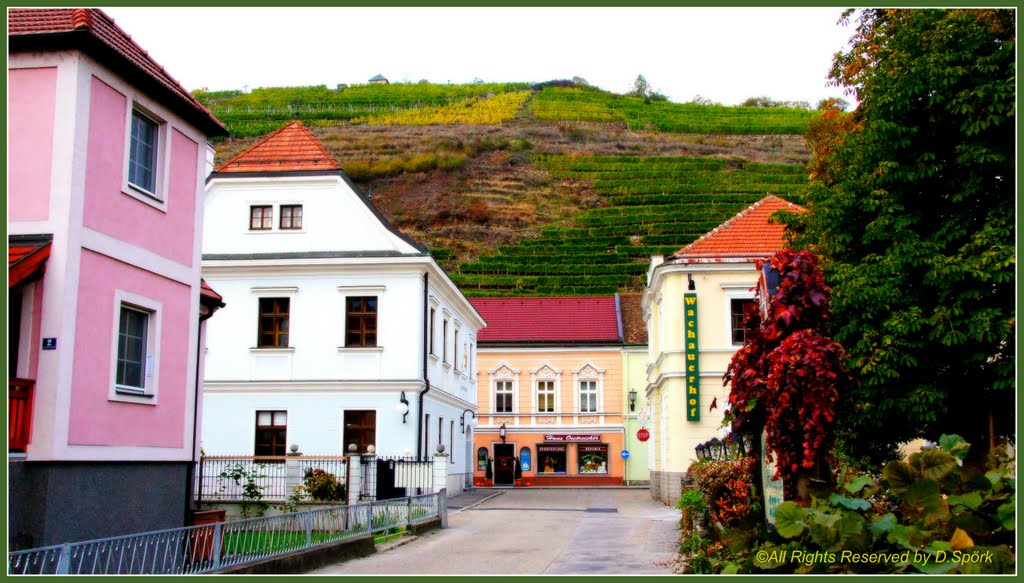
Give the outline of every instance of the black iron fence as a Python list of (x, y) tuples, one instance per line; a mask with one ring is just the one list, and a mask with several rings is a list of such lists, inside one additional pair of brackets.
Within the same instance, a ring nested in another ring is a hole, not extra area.
[[(226, 501), (239, 502), (251, 499), (251, 492), (258, 491), (261, 499), (267, 501), (285, 501), (291, 493), (291, 488), (304, 482), (307, 475), (319, 470), (331, 475), (339, 484), (345, 484), (348, 480), (346, 456), (303, 456), (290, 457), (224, 456), (202, 456), (196, 476), (196, 499), (202, 502)], [(298, 472), (289, 488), (288, 461), (297, 464)]]

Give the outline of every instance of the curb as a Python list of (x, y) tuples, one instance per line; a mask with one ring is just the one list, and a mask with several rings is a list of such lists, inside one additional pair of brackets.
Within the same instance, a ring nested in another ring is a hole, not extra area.
[(505, 492), (495, 492), (488, 496), (479, 500), (468, 506), (460, 508), (454, 511), (456, 513), (471, 509), (487, 501), (503, 494)]

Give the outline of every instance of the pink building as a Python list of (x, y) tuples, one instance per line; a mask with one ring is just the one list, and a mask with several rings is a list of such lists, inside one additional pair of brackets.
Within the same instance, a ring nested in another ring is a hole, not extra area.
[(217, 293), (201, 284), (200, 265), (204, 186), (209, 136), (226, 135), (225, 127), (105, 14), (93, 9), (9, 9), (8, 70), (9, 393), (9, 536), (13, 549), (180, 526), (189, 521), (192, 462), (197, 456), (204, 320), (222, 303)]

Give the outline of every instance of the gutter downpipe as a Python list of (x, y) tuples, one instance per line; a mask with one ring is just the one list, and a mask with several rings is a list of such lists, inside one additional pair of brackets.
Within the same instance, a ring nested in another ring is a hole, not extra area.
[(422, 461), (425, 457), (425, 448), (423, 444), (423, 411), (424, 395), (430, 390), (430, 386), (428, 374), (429, 327), (428, 322), (429, 313), (428, 309), (429, 301), (429, 272), (425, 270), (423, 280), (424, 284), (423, 299), (423, 376), (424, 388), (419, 394), (418, 400), (417, 417), (417, 451), (419, 452), (418, 459)]
[[(185, 526), (189, 525), (193, 509), (195, 478), (195, 472), (197, 463), (195, 451), (197, 442), (198, 430), (198, 403), (200, 391), (200, 372), (203, 322), (213, 316), (216, 309), (223, 306), (223, 302), (217, 307), (203, 305), (201, 300), (200, 307), (199, 325), (197, 331), (197, 344), (193, 412), (191, 462), (187, 470), (186, 492), (187, 496), (185, 503)], [(201, 508), (201, 486), (199, 492), (199, 499), (195, 501), (195, 509)], [(202, 313), (204, 306), (206, 309), (206, 314)]]

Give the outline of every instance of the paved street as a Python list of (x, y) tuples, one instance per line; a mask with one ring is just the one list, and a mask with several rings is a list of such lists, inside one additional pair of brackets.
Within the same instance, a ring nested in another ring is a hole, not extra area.
[(329, 566), (312, 573), (321, 574), (670, 574), (678, 551), (678, 511), (651, 500), (648, 490), (600, 489), (508, 489), (476, 506), (449, 513), (449, 529), (431, 532), (407, 543), (365, 558)]

